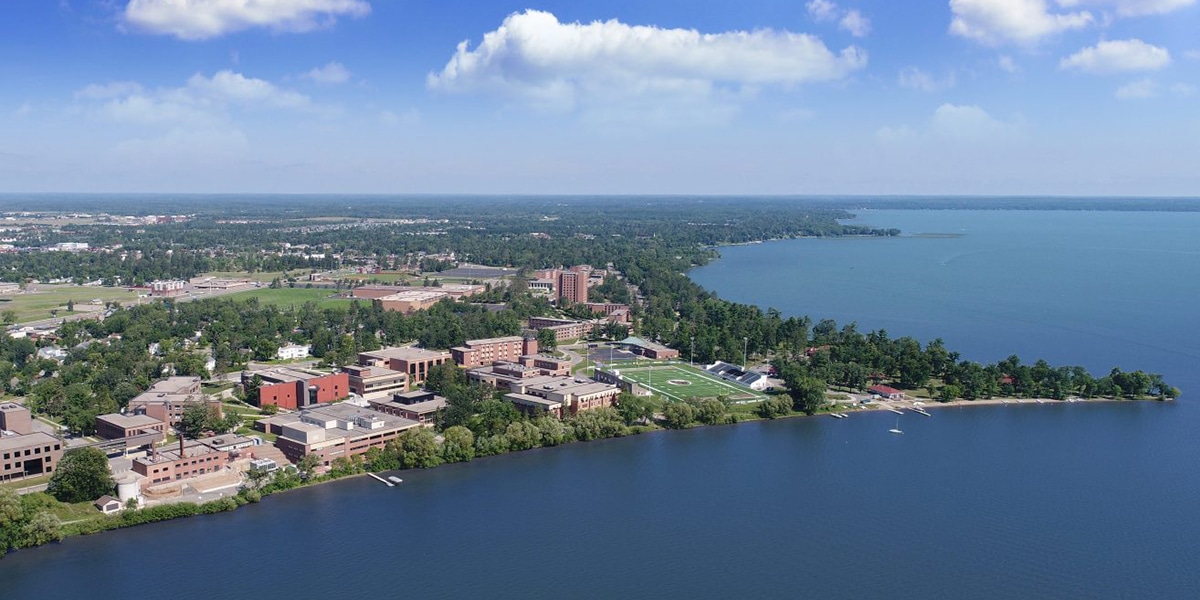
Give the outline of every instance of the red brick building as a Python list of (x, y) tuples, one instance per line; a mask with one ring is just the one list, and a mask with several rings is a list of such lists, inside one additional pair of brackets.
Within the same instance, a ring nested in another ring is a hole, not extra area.
[(467, 369), (488, 365), (498, 361), (516, 362), (523, 356), (536, 354), (538, 349), (536, 338), (528, 338), (520, 336), (467, 340), (463, 346), (453, 348), (449, 351), (456, 364)]
[(258, 372), (243, 372), (242, 377), (243, 384), (249, 383), (255, 375), (261, 378), (263, 384), (258, 389), (257, 406), (273, 405), (292, 410), (324, 403), (328, 403), (348, 397), (351, 390), (347, 373), (318, 374), (296, 369), (281, 368)]

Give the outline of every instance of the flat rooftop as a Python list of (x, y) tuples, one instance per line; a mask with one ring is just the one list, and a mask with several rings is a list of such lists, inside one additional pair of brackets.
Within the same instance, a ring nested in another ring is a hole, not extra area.
[(163, 422), (147, 415), (126, 415), (114, 413), (98, 416), (97, 418), (118, 427), (127, 429), (145, 427), (164, 424)]
[(482, 345), (500, 343), (506, 343), (521, 342), (525, 339), (521, 336), (509, 336), (505, 337), (489, 338), (485, 339), (469, 340), (465, 341), (465, 346), (469, 347), (478, 345)]
[(200, 377), (173, 376), (161, 381), (156, 382), (146, 391), (151, 392), (174, 394), (178, 394), (187, 393), (187, 390), (198, 385), (200, 381)]
[(391, 301), (408, 301), (417, 302), (433, 300), (448, 296), (447, 292), (435, 291), (412, 290), (410, 291), (404, 291), (379, 298), (380, 300)]
[(359, 355), (377, 358), (395, 359), (406, 360), (425, 360), (441, 358), (445, 358), (449, 356), (448, 351), (436, 351), (413, 347), (394, 347), (392, 348), (386, 348), (374, 351), (362, 352)]
[(35, 432), (30, 434), (18, 435), (0, 435), (0, 451), (16, 449), (21, 449), (33, 446), (57, 443), (61, 443), (59, 439), (42, 432)]

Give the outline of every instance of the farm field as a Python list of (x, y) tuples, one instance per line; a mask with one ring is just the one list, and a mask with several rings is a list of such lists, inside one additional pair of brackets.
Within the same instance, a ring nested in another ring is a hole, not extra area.
[(725, 396), (736, 402), (747, 402), (765, 400), (766, 395), (743, 386), (720, 379), (697, 368), (682, 363), (666, 362), (644, 363), (624, 362), (611, 365), (621, 376), (651, 390), (657, 395), (669, 400), (680, 401), (693, 397), (703, 398)]

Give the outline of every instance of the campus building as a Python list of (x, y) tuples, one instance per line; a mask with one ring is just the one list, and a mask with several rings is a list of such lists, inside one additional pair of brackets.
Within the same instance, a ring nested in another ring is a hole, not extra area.
[(149, 286), (151, 296), (158, 297), (169, 297), (178, 296), (186, 293), (186, 282), (177, 280), (160, 280), (151, 282)]
[(537, 339), (518, 336), (510, 336), (466, 341), (463, 346), (451, 348), (450, 353), (456, 364), (465, 369), (469, 369), (491, 364), (497, 361), (516, 362), (523, 356), (537, 353), (538, 348)]
[(221, 401), (209, 397), (200, 392), (200, 377), (171, 377), (153, 384), (150, 389), (130, 400), (127, 413), (146, 415), (172, 426), (177, 425), (188, 408), (200, 404), (207, 406), (219, 415), (221, 414)]
[(61, 440), (51, 435), (33, 430), (31, 413), (26, 407), (12, 402), (0, 403), (0, 481), (52, 473), (64, 453)]
[(96, 416), (96, 435), (107, 440), (136, 439), (138, 446), (162, 442), (166, 437), (166, 422), (145, 414), (132, 414), (128, 415), (114, 413)]
[(366, 453), (371, 448), (382, 448), (389, 442), (397, 438), (402, 431), (421, 426), (418, 422), (343, 403), (309, 409), (297, 414), (281, 415), (260, 420), (255, 424), (255, 428), (279, 435), (274, 445), (291, 461), (295, 463), (311, 453), (319, 456), (323, 465), (328, 466), (339, 457), (350, 457)]
[(362, 366), (378, 366), (408, 374), (409, 388), (423, 384), (430, 369), (435, 366), (443, 364), (452, 360), (450, 352), (429, 350), (413, 347), (394, 347), (373, 351), (359, 353), (357, 363)]
[(384, 310), (408, 313), (429, 309), (443, 299), (451, 298), (449, 294), (439, 291), (434, 288), (423, 288), (404, 291), (381, 297), (376, 300)]
[(427, 391), (419, 390), (410, 392), (392, 394), (390, 399), (371, 400), (370, 405), (372, 409), (382, 413), (418, 422), (424, 426), (431, 427), (437, 424), (438, 415), (447, 407), (447, 399)]
[[(526, 403), (515, 401), (508, 396), (514, 395), (534, 397), (561, 404), (557, 414), (577, 414), (585, 411), (614, 406), (621, 391), (617, 386), (582, 378), (547, 376), (540, 376), (511, 382), (508, 386), (512, 393), (504, 397), (516, 405), (520, 409), (527, 409), (532, 407)], [(543, 412), (554, 412), (554, 407), (545, 403)]]
[(146, 479), (145, 483), (150, 485), (185, 479), (219, 471), (224, 467), (229, 458), (228, 451), (221, 451), (195, 441), (186, 441), (181, 438), (178, 449), (160, 450), (152, 446), (150, 455), (133, 459), (132, 470)]
[(257, 398), (249, 399), (258, 406), (273, 405), (286, 409), (294, 410), (322, 403), (328, 403), (348, 397), (351, 390), (348, 375), (344, 373), (316, 373), (298, 369), (282, 367), (263, 371), (250, 372), (246, 371), (242, 373), (242, 385), (250, 384), (256, 376), (263, 382), (258, 389)]
[(348, 378), (350, 391), (366, 399), (386, 397), (396, 392), (405, 392), (408, 388), (408, 377), (406, 373), (378, 366), (366, 366), (350, 365), (342, 368)]
[(594, 323), (573, 320), (544, 317), (529, 317), (529, 328), (538, 331), (542, 329), (549, 329), (553, 331), (558, 342), (580, 339), (592, 331)]

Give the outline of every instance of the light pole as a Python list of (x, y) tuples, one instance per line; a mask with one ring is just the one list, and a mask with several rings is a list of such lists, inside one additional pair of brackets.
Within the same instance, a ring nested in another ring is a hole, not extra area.
[(746, 371), (747, 367), (747, 363), (748, 341), (748, 337), (745, 337), (744, 340), (743, 367), (743, 371)]
[(694, 366), (694, 336), (691, 336), (690, 339), (691, 344), (691, 348), (689, 356), (689, 366)]

